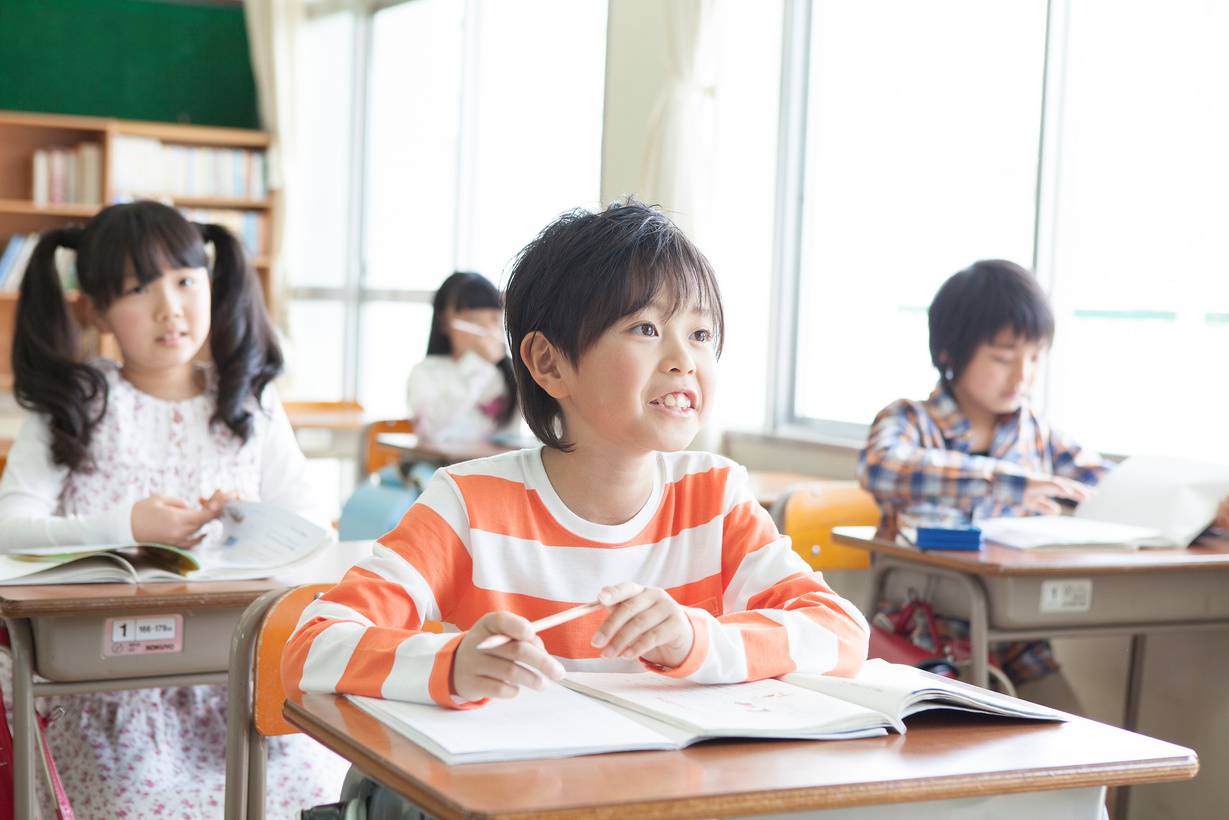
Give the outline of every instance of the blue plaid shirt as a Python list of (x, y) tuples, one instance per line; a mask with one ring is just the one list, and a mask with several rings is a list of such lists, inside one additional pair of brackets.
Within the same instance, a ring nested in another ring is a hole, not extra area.
[[(950, 393), (940, 384), (924, 403), (900, 399), (878, 413), (858, 462), (859, 483), (874, 495), (882, 512), (877, 536), (891, 540), (897, 535), (896, 513), (913, 505), (931, 504), (960, 510), (971, 517), (1031, 515), (1021, 504), (1029, 475), (1057, 475), (1094, 485), (1113, 466), (1054, 429), (1024, 405), (1014, 413), (999, 418), (986, 456), (972, 453), (971, 425)], [(991, 648), (997, 663), (1017, 686), (1059, 669), (1048, 641), (999, 643)], [(967, 630), (967, 622), (951, 621), (951, 625)]]
[(971, 517), (1031, 515), (1021, 504), (1029, 475), (1057, 475), (1094, 485), (1112, 466), (1052, 427), (1024, 405), (1014, 413), (1000, 417), (986, 455), (971, 453), (971, 425), (950, 393), (940, 384), (926, 401), (898, 400), (877, 414), (858, 464), (859, 483), (874, 495), (882, 512), (879, 535), (890, 539), (896, 535), (896, 515), (901, 509), (920, 504), (932, 504), (960, 510)]

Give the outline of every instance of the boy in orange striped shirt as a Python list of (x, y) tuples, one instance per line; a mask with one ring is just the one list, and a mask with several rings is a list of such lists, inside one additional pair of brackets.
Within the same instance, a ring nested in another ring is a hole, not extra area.
[[(863, 616), (799, 559), (748, 490), (745, 469), (719, 456), (684, 451), (711, 412), (724, 326), (720, 294), (710, 263), (660, 211), (632, 201), (597, 212), (571, 211), (548, 226), (517, 258), (506, 293), (506, 320), (524, 418), (544, 446), (440, 469), (398, 527), (333, 590), (307, 608), (283, 658), (287, 689), (359, 694), (467, 708), (560, 678), (569, 670), (618, 671), (644, 670), (703, 683), (726, 683), (770, 677), (794, 671), (854, 676), (866, 658), (867, 626)], [(596, 599), (605, 609), (534, 635), (529, 621)], [(498, 648), (477, 648), (493, 634), (514, 639)], [(426, 619), (445, 623), (443, 635), (420, 631)]]

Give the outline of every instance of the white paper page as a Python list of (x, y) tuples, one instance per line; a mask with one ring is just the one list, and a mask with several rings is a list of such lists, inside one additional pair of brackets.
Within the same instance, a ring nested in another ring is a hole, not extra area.
[(1105, 521), (1085, 519), (1059, 515), (1041, 515), (1041, 516), (1007, 517), (980, 519), (976, 522), (986, 540), (1020, 549), (1069, 546), (1092, 546), (1115, 547), (1127, 549), (1157, 541), (1162, 536), (1158, 529)]
[(1099, 482), (1096, 495), (1076, 508), (1075, 517), (1117, 522), (1158, 529), (1177, 546), (1186, 546), (1214, 521), (1217, 503), (1229, 493), (1229, 465), (1155, 456), (1132, 456), (1112, 470)]
[(884, 716), (878, 712), (813, 691), (789, 685), (773, 679), (732, 684), (705, 685), (649, 674), (569, 673), (566, 684), (579, 686), (599, 697), (609, 697), (637, 709), (688, 725), (698, 733), (716, 736), (771, 737), (833, 736), (884, 726)]
[(218, 542), (211, 545), (204, 545), (193, 551), (206, 574), (213, 570), (260, 570), (280, 568), (306, 559), (324, 544), (326, 533), (324, 528), (292, 512), (272, 505), (255, 502), (235, 502), (225, 506), (222, 517), (223, 533)]
[(348, 695), (352, 701), (386, 721), (391, 727), (407, 726), (430, 738), (449, 754), (466, 757), (471, 761), (547, 758), (602, 751), (675, 748), (675, 744), (664, 736), (558, 684), (553, 684), (544, 692), (524, 688), (512, 699), (494, 699), (476, 709), (455, 710), (433, 705), (384, 700)]
[(926, 702), (948, 698), (970, 706), (971, 711), (986, 711), (1046, 719), (1065, 719), (1064, 715), (1052, 709), (959, 681), (943, 678), (906, 665), (890, 663), (882, 659), (869, 659), (855, 679), (793, 673), (782, 676), (782, 680), (902, 718), (931, 707), (958, 708), (949, 703), (932, 703), (927, 706)]

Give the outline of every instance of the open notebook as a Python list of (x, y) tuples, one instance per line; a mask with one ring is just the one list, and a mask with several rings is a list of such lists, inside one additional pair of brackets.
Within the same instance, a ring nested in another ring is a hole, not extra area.
[(132, 544), (61, 546), (33, 548), (0, 555), (0, 585), (79, 583), (132, 583), (161, 581), (236, 580), (268, 577), (307, 561), (325, 546), (333, 542), (332, 531), (287, 510), (260, 502), (234, 502), (224, 507), (220, 537), (187, 550), (156, 544)]
[(463, 710), (350, 695), (353, 702), (447, 763), (547, 758), (622, 751), (679, 749), (700, 741), (721, 738), (799, 739), (823, 740), (859, 738), (907, 731), (903, 719), (923, 710), (947, 708), (1005, 717), (1050, 721), (1065, 720), (1063, 713), (909, 667), (871, 659), (856, 680), (796, 674), (774, 679), (726, 685), (701, 685), (648, 673), (570, 673), (562, 683), (552, 683), (545, 692), (523, 689), (515, 698), (491, 701), (479, 708)]
[(1229, 466), (1183, 459), (1135, 455), (1125, 460), (1102, 479), (1093, 498), (1079, 504), (1072, 516), (1039, 516), (1015, 518), (982, 519), (976, 522), (986, 540), (1022, 549), (1070, 546), (1116, 548), (1187, 547), (1213, 523), (1219, 501), (1229, 494)]

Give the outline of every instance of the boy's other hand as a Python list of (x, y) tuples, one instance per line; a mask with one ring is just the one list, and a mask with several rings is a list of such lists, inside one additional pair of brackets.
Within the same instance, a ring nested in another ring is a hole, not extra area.
[(1215, 522), (1215, 526), (1223, 530), (1229, 530), (1229, 496), (1227, 496), (1219, 503)]
[(1024, 491), (1023, 506), (1030, 511), (1048, 514), (1057, 514), (1062, 511), (1055, 498), (1067, 499), (1078, 503), (1087, 500), (1095, 494), (1095, 489), (1091, 486), (1065, 477), (1049, 475), (1035, 475), (1030, 477)]
[(217, 517), (218, 512), (208, 509), (194, 509), (182, 498), (163, 495), (153, 495), (134, 504), (129, 518), (134, 540), (143, 543), (158, 543), (184, 548), (196, 546), (206, 535), (198, 531), (207, 523)]
[(633, 659), (640, 658), (666, 668), (674, 668), (682, 664), (691, 650), (694, 642), (693, 628), (682, 607), (662, 589), (645, 587), (633, 582), (624, 582), (613, 586), (603, 587), (597, 599), (609, 609), (610, 615), (596, 631), (591, 641), (593, 646), (602, 650), (601, 657), (608, 659), (620, 658)]
[[(457, 649), (452, 671), (451, 692), (465, 701), (474, 701), (490, 697), (513, 698), (523, 685), (543, 691), (551, 680), (564, 678), (565, 671), (560, 663), (545, 651), (542, 640), (532, 631), (528, 620), (508, 612), (492, 612), (480, 618), (469, 631)], [(478, 644), (494, 635), (504, 635), (512, 638), (512, 642), (486, 650), (477, 649)]]

